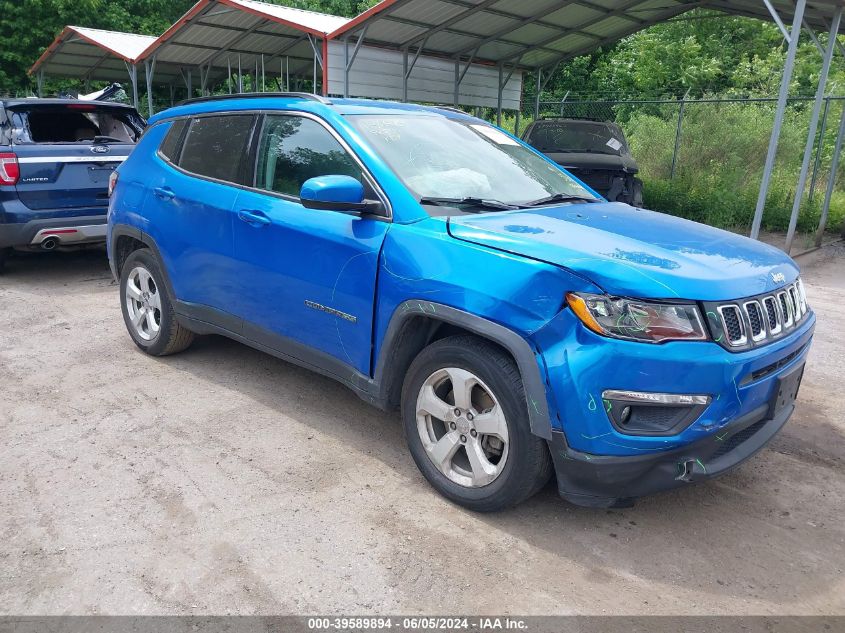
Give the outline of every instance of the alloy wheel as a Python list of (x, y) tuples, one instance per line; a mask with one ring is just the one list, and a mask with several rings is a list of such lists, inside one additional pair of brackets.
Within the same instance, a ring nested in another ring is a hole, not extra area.
[(136, 266), (129, 274), (126, 285), (125, 302), (129, 319), (136, 334), (145, 341), (151, 341), (157, 337), (161, 327), (161, 302), (160, 291), (149, 271), (141, 266)]
[(505, 414), (494, 393), (483, 381), (471, 372), (460, 368), (448, 367), (434, 372), (424, 382), (419, 392), (416, 407), (417, 430), (427, 455), (440, 472), (453, 482), (468, 488), (476, 488), (489, 485), (501, 474), (508, 456), (509, 437)]

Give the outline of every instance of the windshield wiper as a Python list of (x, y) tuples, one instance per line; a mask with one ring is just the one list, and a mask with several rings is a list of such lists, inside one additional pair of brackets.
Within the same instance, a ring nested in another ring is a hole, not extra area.
[(511, 210), (518, 209), (519, 206), (509, 204), (496, 200), (473, 197), (452, 198), (440, 197), (429, 197), (427, 196), (420, 199), (420, 204), (438, 206), (466, 206), (484, 208), (498, 210)]
[(597, 198), (571, 194), (563, 194), (559, 193), (542, 198), (520, 205), (520, 208), (528, 208), (546, 205), (549, 204), (563, 202), (574, 202), (597, 203), (602, 201)]

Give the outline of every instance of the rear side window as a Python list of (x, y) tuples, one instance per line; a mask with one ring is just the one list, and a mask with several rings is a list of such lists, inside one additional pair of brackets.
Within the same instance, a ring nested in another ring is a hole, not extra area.
[(174, 122), (170, 127), (160, 147), (159, 152), (164, 158), (173, 163), (178, 162), (179, 155), (178, 155), (181, 144), (182, 135), (188, 122), (185, 118)]
[(327, 175), (347, 175), (356, 178), (366, 186), (361, 169), (336, 139), (320, 124), (310, 119), (297, 116), (266, 116), (258, 153), (256, 187), (262, 189), (298, 198), (302, 184), (310, 178)]
[(201, 176), (223, 181), (241, 184), (241, 169), (254, 120), (253, 115), (224, 115), (202, 117), (193, 119), (185, 139), (179, 165), (182, 169)]
[(13, 113), (13, 139), (16, 144), (34, 143), (39, 144), (110, 142), (136, 143), (144, 129), (143, 121), (133, 110), (99, 107), (92, 104), (72, 104), (65, 106), (41, 106), (29, 108), (14, 108)]

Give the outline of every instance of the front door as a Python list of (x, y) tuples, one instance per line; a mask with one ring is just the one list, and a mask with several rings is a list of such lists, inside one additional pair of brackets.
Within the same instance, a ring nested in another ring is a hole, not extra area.
[(382, 243), (390, 224), (383, 218), (305, 209), (299, 202), (299, 190), (306, 179), (323, 175), (350, 175), (360, 179), (375, 196), (360, 163), (324, 124), (310, 116), (286, 115), (266, 115), (257, 146), (255, 185), (262, 192), (241, 190), (234, 208), (234, 238), (239, 290), (239, 314), (245, 319), (244, 332), (248, 338), (253, 327), (253, 338), (269, 334), (284, 337), (276, 342), (283, 346), (286, 339), (323, 352), (365, 374), (370, 374), (372, 324), (378, 259)]

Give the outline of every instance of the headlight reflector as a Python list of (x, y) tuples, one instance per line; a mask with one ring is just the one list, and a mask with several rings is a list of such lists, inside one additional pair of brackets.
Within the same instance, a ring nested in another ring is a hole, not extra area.
[(709, 340), (697, 306), (693, 304), (679, 304), (661, 303), (584, 293), (567, 293), (566, 298), (569, 306), (587, 328), (601, 335), (616, 338), (654, 343), (672, 340), (702, 341)]

